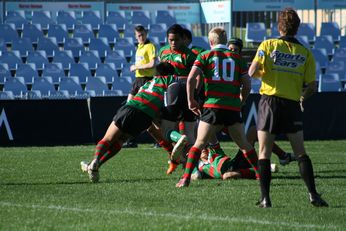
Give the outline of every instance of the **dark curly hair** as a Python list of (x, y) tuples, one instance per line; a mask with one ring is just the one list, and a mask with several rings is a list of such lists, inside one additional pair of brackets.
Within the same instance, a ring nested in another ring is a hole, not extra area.
[(282, 35), (291, 36), (295, 36), (297, 33), (300, 23), (300, 19), (296, 11), (292, 8), (285, 8), (280, 12), (278, 22), (278, 30), (284, 34)]

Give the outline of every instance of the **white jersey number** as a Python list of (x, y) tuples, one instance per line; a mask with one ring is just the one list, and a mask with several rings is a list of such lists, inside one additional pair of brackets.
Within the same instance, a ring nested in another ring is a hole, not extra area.
[[(214, 57), (213, 59), (214, 65), (214, 75), (212, 78), (212, 80), (216, 81), (220, 81), (221, 79), (220, 72), (219, 74), (220, 69), (222, 69), (222, 79), (225, 81), (233, 81), (234, 79), (234, 77), (235, 63), (233, 59), (223, 59), (222, 62), (221, 68), (219, 66), (219, 59), (218, 57)], [(228, 70), (230, 71), (227, 71)]]

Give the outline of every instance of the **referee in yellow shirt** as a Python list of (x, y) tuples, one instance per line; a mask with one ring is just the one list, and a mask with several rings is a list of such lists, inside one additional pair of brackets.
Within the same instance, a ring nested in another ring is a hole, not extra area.
[(255, 57), (249, 69), (249, 75), (252, 77), (258, 77), (262, 79), (262, 84), (260, 90), (261, 97), (258, 107), (258, 118), (257, 125), (259, 145), (259, 159), (258, 163), (260, 178), (261, 198), (257, 206), (264, 208), (272, 207), (269, 194), (271, 177), (270, 164), (270, 159), (275, 136), (282, 133), (286, 134), (290, 142), (293, 152), (297, 157), (300, 174), (307, 187), (311, 204), (318, 207), (328, 206), (327, 202), (323, 200), (316, 190), (312, 163), (305, 150), (303, 134), (302, 109), (302, 103), (316, 91), (316, 85), (315, 60), (310, 50), (302, 45), (295, 37), (300, 24), (300, 20), (295, 10), (291, 8), (286, 8), (279, 13), (278, 28), (281, 37), (276, 39), (270, 39), (261, 43), (258, 49)]
[(144, 85), (146, 82), (151, 80), (155, 74), (155, 63), (157, 55), (156, 54), (156, 49), (154, 44), (150, 42), (147, 38), (147, 32), (143, 26), (140, 25), (135, 27), (135, 36), (138, 42), (138, 46), (137, 48), (136, 55), (135, 64), (130, 66), (130, 71), (135, 72), (136, 78), (132, 86), (132, 88), (127, 100), (127, 101), (131, 100), (138, 91), (140, 87)]

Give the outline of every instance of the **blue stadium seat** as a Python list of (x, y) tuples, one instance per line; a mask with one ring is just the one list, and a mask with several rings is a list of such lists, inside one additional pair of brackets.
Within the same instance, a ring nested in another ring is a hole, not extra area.
[(342, 36), (340, 37), (339, 46), (341, 48), (346, 48), (346, 36)]
[(42, 96), (42, 98), (48, 98), (52, 95), (56, 94), (56, 90), (54, 85), (45, 78), (35, 78), (32, 86), (31, 90), (40, 91)]
[(341, 91), (342, 87), (338, 74), (334, 73), (332, 74), (331, 73), (327, 74), (321, 75), (319, 82), (318, 91), (321, 92), (336, 92)]
[(59, 46), (63, 46), (64, 43), (67, 38), (69, 38), (69, 37), (66, 25), (64, 24), (49, 24), (48, 32), (48, 37), (55, 37), (57, 42)]
[(320, 34), (321, 36), (328, 35), (332, 36), (333, 42), (338, 42), (340, 39), (341, 32), (338, 23), (334, 22), (323, 22), (321, 25), (321, 29)]
[(7, 23), (5, 24), (0, 24), (0, 35), (1, 37), (7, 45), (11, 45), (13, 43), (11, 42), (19, 39), (19, 36), (17, 30), (15, 28), (15, 24), (11, 23)]
[(103, 24), (103, 22), (100, 11), (96, 10), (88, 10), (86, 11), (82, 11), (82, 15), (81, 22), (84, 24), (90, 24), (92, 28), (92, 30), (97, 31), (99, 30), (101, 24)]
[(80, 83), (85, 84), (86, 82), (86, 78), (92, 76), (91, 72), (87, 63), (72, 63), (74, 64), (70, 64), (69, 75), (70, 76), (74, 76), (78, 77)]
[(26, 37), (30, 38), (34, 46), (36, 46), (39, 39), (44, 37), (43, 31), (42, 30), (41, 25), (37, 24), (24, 24), (22, 35), (22, 37)]
[(117, 29), (117, 28), (116, 24), (104, 24), (100, 25), (100, 28), (98, 33), (98, 37), (100, 38), (102, 37), (107, 38), (108, 42), (111, 47), (113, 47), (116, 40), (116, 39), (120, 38), (120, 35)]
[(97, 50), (89, 50), (87, 51), (81, 51), (79, 59), (80, 63), (86, 63), (88, 64), (88, 68), (92, 71), (96, 69), (97, 65), (101, 63), (101, 58), (100, 60), (99, 54)]
[(34, 63), (30, 63), (28, 64), (19, 64), (16, 69), (16, 73), (15, 76), (18, 77), (23, 77), (25, 82), (25, 84), (32, 84), (34, 78), (38, 78), (39, 76), (37, 70), (36, 72), (36, 67)]
[(307, 36), (310, 43), (313, 43), (315, 40), (315, 28), (313, 24), (311, 23), (301, 23), (298, 29), (297, 36)]
[(336, 49), (335, 53), (334, 54), (332, 60), (335, 61), (344, 61), (342, 62), (346, 63), (346, 47), (344, 48), (340, 48)]
[(21, 77), (11, 77), (6, 79), (4, 84), (3, 91), (12, 91), (15, 98), (21, 98), (26, 94), (28, 90), (26, 84), (25, 86), (24, 79)]
[(309, 49), (311, 49), (311, 47), (307, 36), (299, 35), (301, 36), (296, 36), (297, 40), (305, 47)]
[(155, 13), (154, 19), (155, 23), (162, 23), (166, 25), (168, 27), (172, 25), (177, 23), (176, 18), (174, 12), (175, 11), (165, 10), (157, 10)]
[(59, 48), (55, 37), (41, 37), (43, 38), (39, 38), (37, 45), (37, 50), (45, 50), (47, 55), (48, 59), (53, 57), (54, 52), (59, 51)]
[(119, 38), (121, 39), (117, 39), (115, 44), (114, 46), (114, 50), (116, 51), (121, 50), (125, 51), (124, 52), (125, 57), (130, 59), (135, 53), (135, 49), (136, 49), (133, 43), (130, 42), (130, 38)]
[(203, 36), (194, 36), (192, 39), (192, 45), (204, 48), (204, 49), (209, 50), (210, 48), (209, 42), (207, 37)]
[(260, 22), (256, 23), (257, 22), (252, 22), (250, 23), (246, 23), (246, 34), (245, 41), (247, 42), (260, 43), (265, 39), (266, 35), (266, 28), (264, 23)]
[(18, 51), (2, 51), (0, 54), (0, 63), (4, 63), (8, 65), (10, 71), (15, 71), (18, 64), (22, 64), (23, 63), (21, 58), (20, 56), (20, 52)]
[(0, 63), (0, 85), (3, 85), (5, 81), (5, 79), (10, 77), (12, 76), (10, 71), (8, 65), (4, 63)]
[(135, 27), (139, 24), (130, 24), (126, 26), (124, 31), (123, 33), (123, 37), (126, 38), (131, 38), (132, 40), (137, 42), (135, 35), (134, 28), (135, 30)]
[(271, 35), (270, 33), (271, 38), (276, 38), (280, 37), (280, 34), (278, 28), (278, 23), (271, 23), (271, 29), (270, 27)]
[(57, 51), (53, 53), (53, 59), (52, 61), (57, 63), (61, 63), (63, 67), (63, 70), (68, 71), (70, 66), (70, 64), (75, 63), (75, 58), (74, 60), (73, 54), (71, 50), (63, 50), (61, 51)]
[(318, 62), (321, 68), (326, 68), (329, 63), (329, 59), (328, 57), (327, 50), (324, 48), (312, 48), (311, 50), (314, 56), (316, 62)]
[(36, 68), (39, 72), (42, 71), (44, 64), (50, 63), (47, 57), (46, 51), (42, 50), (37, 50), (35, 51), (29, 52), (26, 61), (28, 63), (34, 63), (36, 67)]
[(7, 45), (4, 39), (2, 38), (0, 38), (0, 51), (7, 51)]
[(331, 35), (323, 35), (321, 36), (317, 36), (314, 44), (314, 48), (325, 48), (327, 50), (327, 54), (330, 56), (332, 56), (334, 52), (334, 44), (333, 39)]
[(17, 40), (13, 40), (12, 45), (12, 50), (17, 50), (19, 51), (22, 58), (24, 57), (26, 58), (28, 56), (29, 52), (33, 52), (34, 50), (32, 43), (30, 38), (27, 38), (23, 37), (25, 38), (20, 38)]
[(113, 83), (112, 84), (112, 90), (121, 90), (124, 95), (128, 95), (130, 93), (132, 86), (130, 82), (125, 78), (121, 77), (117, 79), (114, 79)]
[(86, 81), (85, 90), (86, 91), (87, 91), (91, 90), (95, 92), (96, 96), (103, 96), (105, 92), (107, 92), (109, 89), (106, 82), (105, 77), (95, 76), (97, 77), (88, 77)]
[(114, 78), (119, 78), (118, 73), (116, 69), (116, 67), (114, 63), (100, 63), (102, 64), (98, 64), (95, 72), (95, 76), (104, 76), (107, 84), (112, 83)]
[(65, 40), (64, 49), (65, 50), (71, 50), (73, 57), (78, 60), (79, 59), (79, 55), (81, 51), (85, 50), (83, 43), (82, 38), (69, 38)]
[(36, 10), (32, 12), (32, 20), (31, 18), (32, 24), (40, 24), (43, 31), (44, 29), (44, 31), (48, 30), (49, 26), (49, 24), (52, 24), (56, 22), (52, 19), (51, 12), (46, 10)]
[(66, 78), (61, 78), (58, 88), (59, 91), (67, 91), (69, 95), (70, 96), (74, 98), (88, 98), (88, 94), (85, 92), (83, 90), (80, 84), (76, 78), (70, 77), (64, 77)]
[(166, 24), (151, 24), (149, 30), (149, 36), (152, 37), (158, 37), (159, 39), (159, 43), (163, 45), (164, 44), (166, 43), (166, 34), (167, 28)]
[(137, 10), (135, 11), (131, 11), (130, 18), (131, 16), (131, 23), (134, 25), (141, 25), (148, 29), (150, 24), (151, 24), (150, 14), (149, 11), (145, 10)]
[(128, 24), (126, 19), (125, 12), (123, 11), (107, 11), (106, 14), (106, 21), (105, 19), (106, 24), (116, 24), (117, 28), (119, 31), (123, 31), (125, 30), (125, 26)]
[(111, 51), (109, 54), (108, 52), (105, 59), (105, 63), (112, 63), (114, 64), (116, 69), (120, 71), (127, 62), (125, 55), (123, 51)]
[(23, 25), (26, 24), (30, 23), (29, 22), (25, 17), (25, 11), (23, 10), (9, 10), (5, 12), (5, 19), (4, 21), (7, 25), (8, 23), (12, 23), (15, 25), (15, 29), (20, 31), (23, 29)]
[(130, 78), (135, 79), (135, 72), (131, 72), (130, 69), (130, 64), (124, 64), (124, 66), (121, 71), (120, 76), (121, 77), (132, 77)]
[(89, 49), (90, 50), (97, 50), (99, 55), (102, 61), (103, 59), (104, 61), (106, 54), (106, 53), (111, 51), (111, 49), (108, 42), (108, 39), (104, 37), (98, 37), (100, 38), (95, 38), (90, 40)]
[(325, 73), (338, 73), (340, 77), (341, 76), (345, 76), (344, 75), (346, 72), (346, 62), (342, 61), (344, 60), (339, 61), (333, 60), (334, 61), (330, 62), (326, 69)]
[(315, 67), (316, 65), (316, 81), (319, 81), (320, 76), (322, 73), (320, 64), (317, 62), (316, 63)]
[(12, 91), (0, 91), (0, 100), (11, 100), (15, 99), (15, 98)]
[(74, 11), (68, 11), (60, 10), (57, 12), (57, 16), (56, 19), (58, 24), (65, 24), (67, 28), (68, 31), (72, 32), (74, 29), (75, 25), (79, 24), (81, 23), (77, 21), (76, 16)]
[(88, 45), (90, 41), (90, 39), (95, 38), (92, 28), (90, 24), (77, 24), (79, 25), (75, 25), (75, 28), (73, 33), (73, 37), (76, 38), (82, 38), (82, 40), (84, 45)]
[(65, 73), (63, 67), (61, 63), (49, 63), (45, 64), (43, 69), (42, 76), (47, 77), (47, 76), (51, 77), (51, 81), (55, 84), (57, 84), (58, 83), (60, 78), (65, 77)]

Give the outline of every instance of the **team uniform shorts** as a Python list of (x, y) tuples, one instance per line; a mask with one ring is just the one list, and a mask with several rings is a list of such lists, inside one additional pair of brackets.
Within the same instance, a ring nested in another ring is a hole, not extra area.
[(141, 87), (147, 82), (151, 80), (152, 79), (154, 78), (152, 77), (136, 77), (134, 82), (133, 82), (131, 91), (130, 92), (131, 95), (136, 95), (138, 92), (140, 88)]
[(113, 120), (115, 123), (115, 125), (125, 133), (129, 134), (134, 137), (138, 135), (142, 132), (144, 131), (151, 126), (152, 122), (153, 119), (148, 115), (140, 110), (134, 107), (128, 105), (124, 105), (118, 110), (116, 115), (114, 116)]
[(236, 123), (243, 123), (240, 112), (236, 111), (222, 109), (212, 108), (203, 108), (201, 116), (200, 115), (200, 120), (209, 124), (214, 125), (219, 125), (230, 126)]
[(303, 129), (302, 114), (299, 102), (278, 97), (274, 96), (262, 95), (258, 105), (257, 130), (266, 131), (272, 134), (280, 134), (295, 133)]
[(162, 114), (162, 118), (166, 120), (173, 121), (182, 121), (193, 122), (197, 120), (196, 116), (195, 115), (188, 107), (186, 88), (186, 80), (177, 80), (179, 81), (175, 82), (169, 86), (165, 94), (165, 106), (163, 109)]

